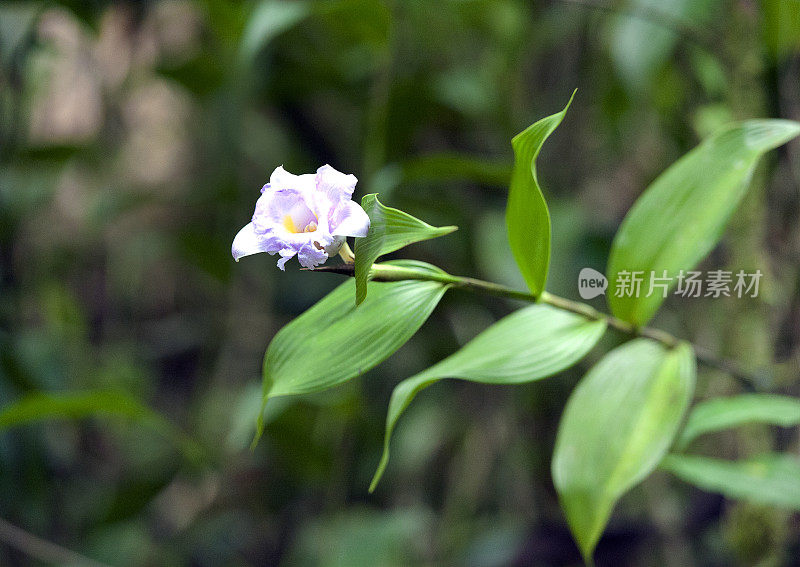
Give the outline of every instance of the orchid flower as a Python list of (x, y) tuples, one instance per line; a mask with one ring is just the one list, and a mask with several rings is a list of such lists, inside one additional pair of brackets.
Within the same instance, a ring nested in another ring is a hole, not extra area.
[(332, 255), (337, 254), (348, 236), (363, 237), (367, 235), (370, 222), (368, 215), (357, 203), (351, 200), (357, 179), (354, 175), (343, 174), (329, 165), (324, 165), (314, 174), (293, 175), (280, 166), (274, 170), (268, 183), (261, 190), (261, 195), (257, 201), (252, 221), (240, 230), (232, 243), (232, 255), (236, 261), (245, 256), (262, 252), (281, 255), (276, 265), (283, 271), (286, 262), (296, 255), (301, 265), (311, 269), (322, 264)]

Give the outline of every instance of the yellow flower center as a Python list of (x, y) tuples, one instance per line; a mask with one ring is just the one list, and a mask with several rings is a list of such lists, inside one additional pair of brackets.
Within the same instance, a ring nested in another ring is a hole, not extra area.
[(317, 222), (311, 220), (306, 226), (301, 229), (297, 227), (291, 215), (285, 215), (282, 222), (283, 225), (286, 229), (288, 231), (295, 234), (313, 232), (317, 230), (318, 226)]

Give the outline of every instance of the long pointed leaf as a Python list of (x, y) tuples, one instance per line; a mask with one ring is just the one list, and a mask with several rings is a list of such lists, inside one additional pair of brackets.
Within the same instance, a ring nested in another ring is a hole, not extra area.
[(573, 534), (587, 562), (591, 562), (591, 557), (616, 502), (622, 495), (648, 475), (664, 456), (673, 440), (692, 395), (695, 378), (695, 363), (692, 349), (684, 343), (670, 350), (648, 339), (635, 339), (610, 352), (582, 379), (569, 399), (559, 426), (552, 464), (553, 479), (564, 511)]
[(370, 218), (370, 229), (366, 237), (355, 239), (355, 270), (356, 304), (360, 304), (366, 296), (371, 267), (380, 256), (397, 250), (413, 243), (445, 235), (457, 230), (456, 226), (434, 227), (400, 210), (384, 206), (378, 199), (376, 194), (370, 194), (363, 197), (361, 205)]
[(113, 391), (70, 391), (68, 392), (42, 392), (30, 393), (15, 401), (0, 408), (0, 431), (42, 421), (61, 419), (82, 419), (96, 417), (119, 417), (129, 419), (156, 431), (174, 443), (189, 459), (198, 459), (202, 453), (200, 447), (160, 414), (125, 393)]
[[(386, 359), (406, 342), (422, 325), (436, 306), (447, 288), (444, 283), (425, 281), (370, 282), (370, 297), (357, 309), (353, 302), (354, 281), (349, 279), (278, 332), (268, 347), (264, 361), (264, 398), (317, 392), (333, 387), (364, 373)], [(421, 262), (397, 261), (388, 264), (442, 273), (439, 269)]]
[(574, 93), (564, 109), (560, 112), (542, 119), (532, 125), (511, 139), (515, 157), (506, 212), (506, 220), (509, 244), (518, 266), (528, 286), (533, 294), (537, 295), (544, 291), (549, 267), (551, 232), (549, 211), (538, 181), (536, 169), (536, 159), (545, 141), (562, 121), (574, 97)]
[(749, 500), (755, 502), (787, 508), (800, 511), (800, 459), (796, 456), (771, 454), (748, 460), (733, 462), (699, 456), (681, 455), (668, 455), (660, 466), (682, 479), (706, 491), (719, 493), (731, 498)]
[[(784, 120), (752, 120), (732, 125), (714, 135), (673, 164), (651, 184), (633, 206), (621, 225), (612, 245), (607, 271), (609, 281), (608, 302), (615, 316), (640, 326), (650, 320), (664, 300), (664, 291), (658, 287), (650, 294), (649, 281), (651, 275), (670, 278), (673, 288), (681, 270), (690, 270), (712, 250), (719, 240), (728, 220), (746, 193), (754, 166), (764, 153), (785, 143), (800, 134), (800, 123)], [(644, 280), (638, 293), (632, 284), (635, 273)]]
[(369, 490), (375, 489), (388, 463), (391, 437), (397, 421), (416, 395), (423, 389), (445, 378), (457, 378), (488, 384), (518, 384), (532, 381), (552, 375), (578, 362), (601, 338), (606, 328), (604, 320), (589, 321), (577, 315), (542, 305), (535, 305), (520, 310), (495, 323), (458, 351), (430, 368), (398, 384), (392, 394), (387, 417), (383, 454)]
[(749, 423), (767, 423), (786, 427), (800, 424), (800, 400), (786, 396), (767, 394), (744, 394), (727, 398), (716, 398), (699, 403), (691, 412), (676, 445), (679, 448), (685, 448), (697, 437), (703, 434), (726, 429)]

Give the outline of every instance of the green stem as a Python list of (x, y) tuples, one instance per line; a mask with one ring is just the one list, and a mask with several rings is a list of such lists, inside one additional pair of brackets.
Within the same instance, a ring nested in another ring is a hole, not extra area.
[[(498, 284), (469, 277), (456, 276), (442, 272), (438, 273), (417, 270), (412, 268), (382, 264), (374, 264), (372, 270), (373, 281), (425, 280), (441, 282), (456, 288), (464, 289), (469, 291), (524, 301), (541, 303), (577, 314), (591, 320), (604, 320), (608, 326), (622, 333), (635, 337), (647, 338), (663, 344), (669, 348), (676, 346), (682, 340), (662, 330), (648, 327), (638, 327), (612, 316), (599, 311), (586, 304), (544, 292), (537, 296), (529, 292), (523, 292)], [(752, 390), (754, 384), (759, 381), (757, 377), (746, 371), (733, 361), (718, 358), (704, 348), (691, 344), (699, 361), (708, 366), (727, 373), (734, 377), (748, 390)], [(353, 275), (353, 267), (337, 267), (327, 270)]]
[(342, 260), (347, 264), (353, 264), (355, 259), (354, 254), (348, 243), (345, 241), (340, 249), (339, 254)]

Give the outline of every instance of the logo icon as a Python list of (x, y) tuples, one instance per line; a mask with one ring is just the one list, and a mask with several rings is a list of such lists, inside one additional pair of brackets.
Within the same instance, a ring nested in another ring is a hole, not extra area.
[(594, 298), (600, 295), (604, 295), (608, 285), (608, 280), (603, 274), (591, 268), (586, 267), (580, 270), (578, 281), (578, 285), (579, 295), (586, 300)]

